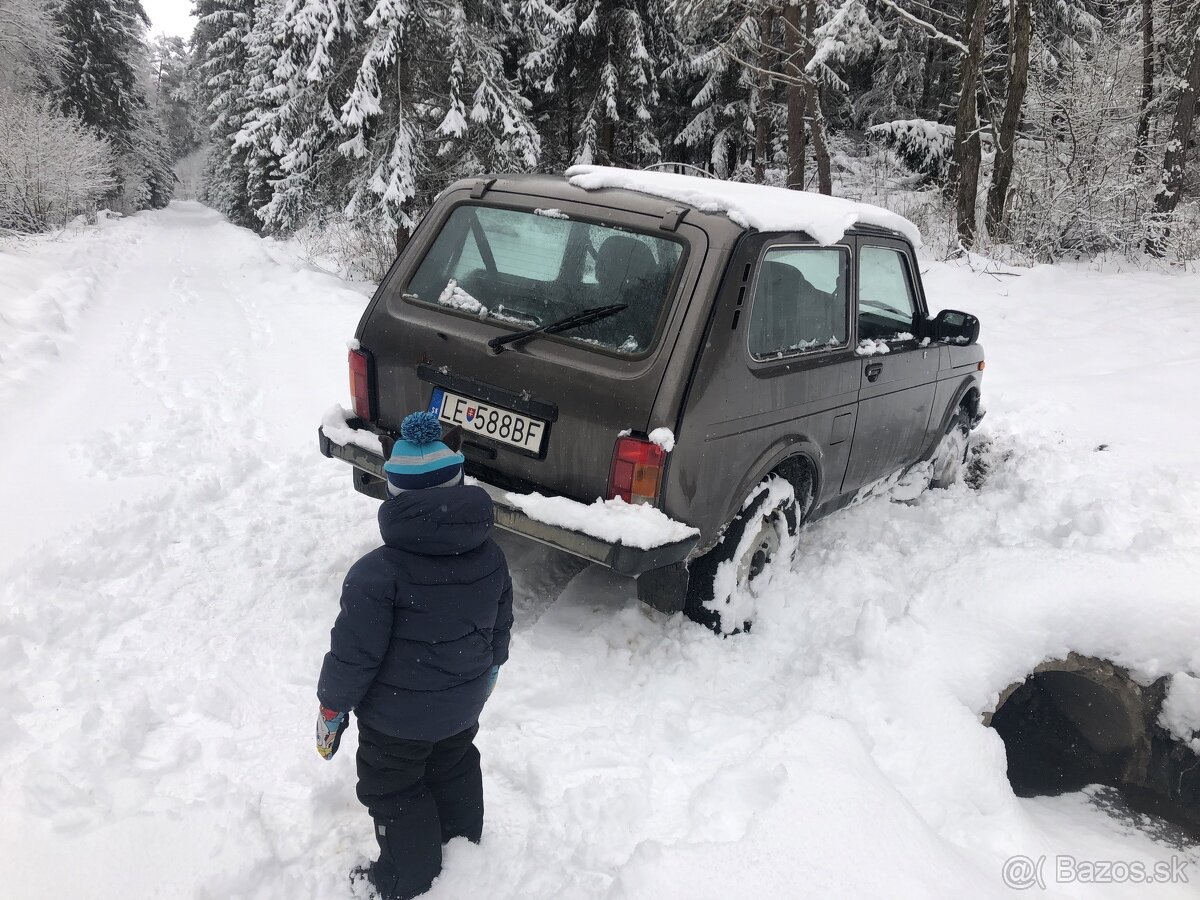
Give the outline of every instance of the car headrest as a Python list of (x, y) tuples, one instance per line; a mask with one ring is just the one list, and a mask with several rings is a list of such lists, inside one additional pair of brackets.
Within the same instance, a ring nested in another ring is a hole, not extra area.
[(767, 261), (763, 263), (762, 274), (767, 295), (774, 301), (780, 298), (798, 299), (804, 279), (799, 271), (795, 267), (781, 261)]
[(595, 268), (596, 279), (600, 286), (606, 289), (616, 291), (627, 285), (632, 285), (644, 279), (651, 278), (656, 274), (658, 267), (652, 252), (644, 243), (634, 238), (619, 235), (607, 238), (600, 247), (596, 257)]

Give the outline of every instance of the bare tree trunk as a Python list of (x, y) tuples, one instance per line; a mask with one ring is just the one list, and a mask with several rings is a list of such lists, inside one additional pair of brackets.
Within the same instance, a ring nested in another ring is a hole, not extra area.
[[(568, 78), (566, 82), (565, 102), (566, 106), (565, 124), (566, 128), (566, 139), (564, 149), (563, 169), (569, 167), (575, 160), (576, 144), (574, 98), (574, 79)], [(574, 55), (572, 51), (573, 42), (568, 42), (566, 54), (567, 64), (565, 70), (569, 72), (574, 68)]]
[(926, 116), (930, 100), (933, 85), (935, 58), (935, 50), (939, 45), (934, 41), (928, 41), (924, 62), (924, 70), (922, 74), (922, 86), (919, 104), (919, 112), (920, 116)]
[(803, 82), (805, 77), (800, 59), (800, 44), (803, 33), (799, 0), (784, 0), (785, 39), (784, 44), (787, 61), (785, 70), (787, 75), (786, 90), (788, 154), (787, 188), (804, 191), (805, 183), (805, 123), (806, 93)]
[(616, 125), (611, 119), (607, 118), (607, 113), (605, 113), (605, 117), (601, 125), (598, 143), (601, 154), (603, 165), (614, 165), (613, 158), (615, 143), (615, 137)]
[(1154, 256), (1163, 255), (1165, 238), (1169, 233), (1168, 222), (1179, 200), (1183, 185), (1187, 151), (1196, 112), (1197, 99), (1200, 94), (1200, 32), (1194, 39), (1186, 81), (1177, 102), (1174, 120), (1165, 153), (1160, 184), (1153, 200), (1153, 214), (1157, 226), (1147, 240), (1146, 250)]
[(1028, 82), (1028, 71), (1032, 22), (1031, 0), (1015, 0), (1015, 18), (1012, 34), (1010, 78), (1005, 108), (997, 140), (992, 179), (986, 205), (986, 223), (989, 234), (998, 239), (1002, 237), (1004, 215), (1008, 191), (1014, 166), (1016, 136)]
[(819, 91), (814, 84), (809, 92), (808, 101), (809, 123), (811, 127), (814, 156), (817, 165), (818, 181), (818, 188), (821, 194), (832, 195), (831, 166), (825, 131), (825, 120), (821, 104)]
[(1147, 148), (1150, 126), (1151, 112), (1154, 96), (1154, 57), (1153, 0), (1142, 0), (1142, 86), (1141, 109), (1137, 129), (1134, 163), (1136, 171), (1142, 171), (1148, 164)]
[[(814, 157), (816, 162), (818, 177), (818, 188), (821, 194), (832, 195), (830, 160), (825, 131), (825, 120), (822, 112), (819, 86), (814, 78), (808, 82), (806, 110), (812, 138)], [(806, 0), (805, 19), (806, 62), (811, 59), (814, 49), (813, 35), (817, 24), (817, 0)]]
[(977, 109), (977, 91), (984, 53), (984, 33), (991, 0), (974, 0), (969, 4), (967, 52), (962, 61), (959, 89), (960, 93), (955, 125), (954, 161), (956, 171), (952, 177), (957, 189), (957, 231), (962, 245), (968, 248), (973, 245), (976, 231), (976, 198), (981, 160), (981, 146)]
[(770, 129), (769, 100), (771, 81), (770, 74), (772, 62), (770, 58), (771, 36), (774, 25), (775, 11), (774, 7), (768, 7), (760, 16), (760, 47), (758, 61), (760, 71), (758, 75), (758, 103), (756, 111), (756, 130), (754, 171), (755, 181), (761, 184), (765, 179), (765, 169)]

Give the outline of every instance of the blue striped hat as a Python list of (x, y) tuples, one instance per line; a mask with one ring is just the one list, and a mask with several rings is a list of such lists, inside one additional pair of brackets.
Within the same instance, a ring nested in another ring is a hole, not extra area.
[(464, 457), (441, 441), (442, 427), (436, 415), (428, 411), (409, 414), (401, 424), (401, 439), (394, 444), (390, 457), (384, 467), (388, 482), (389, 495), (394, 497), (405, 491), (462, 484)]

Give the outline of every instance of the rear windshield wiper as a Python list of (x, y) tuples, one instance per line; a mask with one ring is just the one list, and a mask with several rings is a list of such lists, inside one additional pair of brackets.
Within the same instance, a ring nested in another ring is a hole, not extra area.
[(542, 333), (554, 334), (598, 321), (616, 314), (626, 309), (628, 304), (611, 304), (581, 311), (552, 322), (533, 328), (515, 332), (488, 340), (488, 347), (499, 354), (507, 345)]

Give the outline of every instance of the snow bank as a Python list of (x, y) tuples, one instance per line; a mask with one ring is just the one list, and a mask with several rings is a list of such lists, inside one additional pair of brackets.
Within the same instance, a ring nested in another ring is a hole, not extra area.
[(919, 229), (904, 217), (875, 205), (809, 192), (793, 191), (770, 186), (735, 182), (669, 173), (577, 164), (567, 170), (566, 175), (572, 185), (588, 190), (611, 188), (631, 190), (683, 203), (705, 212), (722, 213), (739, 225), (765, 231), (804, 231), (821, 245), (835, 244), (857, 223), (876, 225), (900, 232), (918, 247), (921, 241)]
[(642, 549), (650, 549), (683, 540), (698, 534), (698, 530), (670, 518), (657, 508), (647, 505), (626, 503), (623, 499), (597, 500), (591, 504), (584, 504), (564, 497), (549, 497), (535, 493), (527, 494), (507, 493), (505, 499), (532, 519), (547, 524), (566, 528), (592, 536), (604, 541)]
[(100, 280), (110, 275), (141, 238), (142, 223), (135, 216), (126, 228), (115, 229), (109, 226), (113, 219), (101, 216), (95, 226), (80, 224), (58, 235), (27, 236), (0, 241), (0, 398), (20, 384), (31, 380), (42, 367), (58, 358), (73, 341), (78, 322), (97, 297)]

